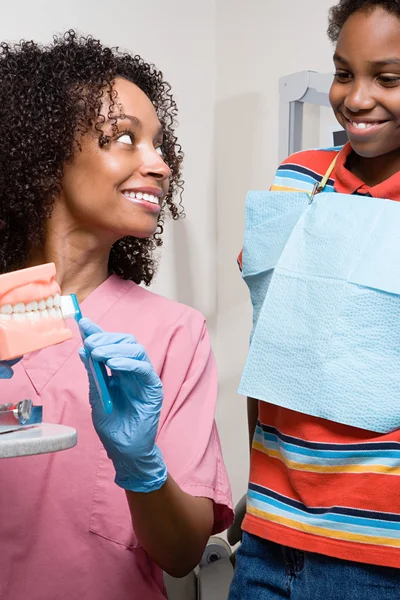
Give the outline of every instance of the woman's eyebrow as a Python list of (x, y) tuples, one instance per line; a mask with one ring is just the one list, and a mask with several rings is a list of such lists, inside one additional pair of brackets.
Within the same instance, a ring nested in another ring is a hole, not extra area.
[[(132, 115), (123, 114), (116, 117), (117, 120), (127, 120), (131, 121), (134, 126), (139, 129), (143, 128), (142, 127), (142, 122), (136, 117)], [(112, 117), (109, 121), (113, 121)]]
[[(124, 114), (118, 117), (117, 116), (117, 120), (127, 120), (131, 121), (134, 126), (138, 129), (142, 129), (142, 122), (136, 117), (132, 115)], [(155, 137), (163, 136), (163, 128), (161, 124), (159, 124), (159, 126), (156, 132)], [(112, 120), (111, 118), (110, 121)]]

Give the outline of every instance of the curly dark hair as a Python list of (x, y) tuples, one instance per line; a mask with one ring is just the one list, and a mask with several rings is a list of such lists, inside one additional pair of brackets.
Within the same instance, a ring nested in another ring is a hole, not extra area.
[(328, 28), (327, 32), (329, 37), (332, 42), (337, 42), (339, 36), (343, 26), (347, 20), (352, 14), (361, 10), (372, 11), (377, 8), (380, 7), (386, 11), (394, 14), (400, 18), (400, 0), (340, 0), (338, 4), (332, 7), (329, 11)]
[[(60, 36), (55, 36), (51, 44), (43, 46), (31, 41), (23, 41), (17, 44), (0, 43), (0, 273), (16, 270), (27, 265), (34, 250), (42, 247), (54, 200), (61, 190), (64, 164), (79, 150), (79, 135), (95, 128), (98, 132), (100, 144), (108, 143), (109, 139), (101, 130), (104, 119), (100, 113), (105, 94), (110, 102), (110, 112), (115, 104), (114, 79), (119, 76), (136, 84), (149, 97), (155, 108), (164, 133), (163, 149), (165, 161), (171, 170), (171, 182), (165, 205), (174, 220), (183, 214), (180, 199), (183, 183), (180, 177), (183, 154), (174, 132), (177, 107), (163, 74), (139, 56), (119, 52), (118, 48), (108, 48), (90, 36), (84, 37), (71, 30)], [(109, 272), (138, 283), (150, 284), (155, 271), (154, 249), (162, 244), (161, 237), (165, 212), (161, 211), (156, 233), (150, 238), (123, 237), (112, 246), (109, 259)], [(178, 192), (178, 203), (172, 200)]]

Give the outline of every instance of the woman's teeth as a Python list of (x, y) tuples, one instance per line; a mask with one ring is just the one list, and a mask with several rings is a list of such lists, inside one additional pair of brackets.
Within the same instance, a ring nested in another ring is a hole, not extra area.
[(41, 319), (47, 319), (51, 318), (58, 319), (63, 319), (62, 313), (60, 308), (61, 304), (60, 295), (57, 294), (53, 297), (51, 296), (46, 299), (42, 299), (38, 301), (34, 301), (27, 304), (20, 302), (14, 305), (6, 304), (0, 307), (0, 321), (8, 321), (12, 320), (17, 321), (22, 321), (26, 319), (37, 321)]
[(135, 193), (136, 192), (123, 192), (124, 196), (130, 199), (144, 200), (155, 204), (159, 204), (159, 198), (151, 194), (139, 192)]

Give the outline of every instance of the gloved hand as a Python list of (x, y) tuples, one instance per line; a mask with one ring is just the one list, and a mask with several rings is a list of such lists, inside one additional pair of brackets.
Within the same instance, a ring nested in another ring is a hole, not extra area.
[[(139, 492), (149, 492), (159, 489), (167, 480), (167, 470), (160, 451), (155, 442), (163, 397), (162, 383), (154, 370), (144, 349), (131, 335), (107, 333), (88, 319), (80, 320), (79, 325), (85, 339), (84, 348), (79, 350), (80, 357), (86, 368), (89, 378), (89, 398), (92, 409), (92, 420), (97, 433), (114, 465), (116, 473), (115, 482), (124, 489)], [(90, 353), (92, 360), (105, 362), (112, 374), (107, 381), (113, 405), (112, 414), (106, 415), (89, 366), (86, 352)]]
[(20, 361), (22, 357), (11, 360), (5, 361), (0, 361), (0, 379), (10, 379), (13, 375), (13, 371), (11, 367)]

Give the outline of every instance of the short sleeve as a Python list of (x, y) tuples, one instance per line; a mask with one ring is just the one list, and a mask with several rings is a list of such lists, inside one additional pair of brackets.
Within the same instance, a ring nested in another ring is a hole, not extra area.
[(214, 534), (225, 530), (233, 521), (233, 512), (230, 485), (223, 459), (221, 447), (215, 421), (215, 413), (218, 390), (217, 370), (204, 317), (192, 309), (187, 309), (170, 340), (161, 374), (164, 390), (164, 399), (157, 441), (170, 474), (184, 491), (194, 496), (210, 498), (214, 504)]

